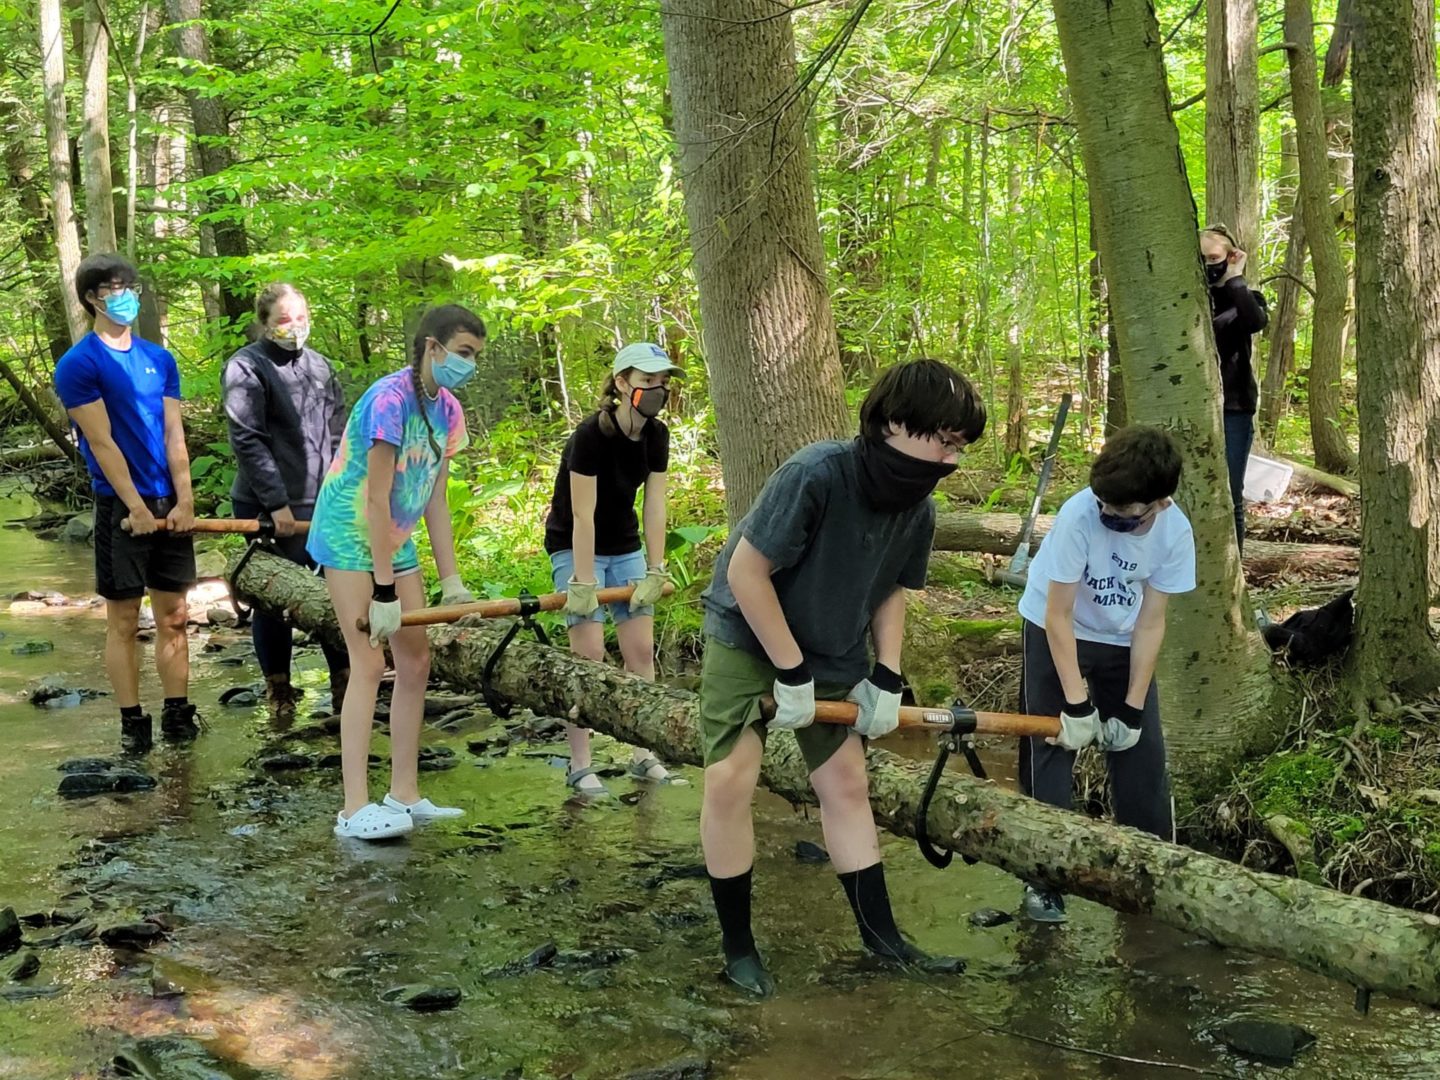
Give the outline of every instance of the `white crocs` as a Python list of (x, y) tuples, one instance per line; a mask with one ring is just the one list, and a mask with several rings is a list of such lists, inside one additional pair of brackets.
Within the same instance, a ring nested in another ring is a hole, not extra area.
[(422, 824), (434, 820), (462, 817), (465, 813), (461, 808), (438, 806), (426, 797), (413, 804), (405, 804), (387, 793), (383, 801), (383, 808), (397, 815), (405, 815), (416, 824)]
[(415, 824), (410, 816), (370, 802), (347, 818), (342, 812), (337, 814), (334, 832), (337, 837), (374, 841), (392, 838), (411, 832)]

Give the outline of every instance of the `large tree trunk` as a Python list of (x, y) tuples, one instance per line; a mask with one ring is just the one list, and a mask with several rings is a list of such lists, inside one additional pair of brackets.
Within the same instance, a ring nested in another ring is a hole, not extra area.
[(1304, 218), (1299, 201), (1298, 159), (1293, 131), (1287, 129), (1282, 136), (1282, 164), (1281, 187), (1288, 187), (1290, 225), (1282, 275), (1276, 286), (1276, 301), (1271, 313), (1267, 334), (1267, 365), (1261, 387), (1257, 432), (1263, 444), (1273, 446), (1288, 403), (1288, 381), (1295, 355), (1296, 335), (1307, 249)]
[(1194, 791), (1228, 775), (1228, 766), (1250, 746), (1262, 746), (1279, 733), (1266, 705), (1272, 689), (1265, 653), (1248, 613), (1223, 453), (1220, 380), (1196, 231), (1196, 217), (1174, 124), (1153, 5), (1146, 0), (1055, 0), (1056, 23), (1094, 204), (1102, 265), (1108, 282), (1132, 422), (1162, 425), (1178, 439), (1186, 465), (1178, 498), (1195, 530), (1198, 590), (1175, 600), (1162, 666), (1167, 735), (1178, 780)]
[(39, 24), (43, 71), (46, 133), (48, 145), (52, 214), (61, 291), (72, 344), (89, 332), (90, 322), (75, 290), (75, 277), (81, 258), (74, 202), (65, 93), (65, 66), (64, 29), (60, 0), (39, 0)]
[[(208, 178), (224, 173), (232, 163), (227, 105), (219, 96), (205, 94), (193, 86), (186, 91), (195, 137), (195, 151), (201, 175)], [(193, 76), (211, 64), (209, 45), (201, 21), (204, 17), (203, 0), (166, 0), (169, 20), (177, 24), (172, 31), (175, 51), (184, 63), (182, 69)], [(201, 203), (202, 215), (208, 216), (216, 257), (227, 262), (247, 259), (248, 243), (238, 204), (233, 195), (211, 192)], [(225, 266), (216, 277), (219, 283), (220, 301), (224, 315), (237, 324), (243, 324), (251, 316), (251, 297), (241, 286), (244, 277), (232, 266)]]
[(1434, 243), (1440, 214), (1440, 146), (1437, 142), (1435, 0), (1356, 0), (1358, 21), (1353, 68), (1357, 194), (1357, 333), (1361, 487), (1363, 491), (1362, 570), (1356, 592), (1356, 639), (1351, 655), (1357, 690), (1368, 699), (1397, 684), (1414, 693), (1440, 683), (1440, 658), (1427, 623), (1435, 524), (1440, 515), (1437, 494), (1435, 425), (1440, 414), (1440, 260)]
[(812, 186), (804, 93), (797, 92), (793, 33), (789, 14), (778, 15), (769, 0), (672, 0), (661, 12), (687, 218), (690, 231), (729, 515), (733, 522), (743, 515), (773, 470), (798, 448), (815, 440), (842, 436), (850, 429)]
[(1006, 410), (1005, 449), (1007, 461), (1025, 452), (1028, 443), (1023, 327), (1029, 320), (1031, 305), (1027, 304), (1027, 284), (1034, 279), (1017, 244), (1015, 223), (1022, 211), (1022, 192), (1021, 173), (1015, 143), (1013, 139), (1006, 148), (1009, 159), (1006, 216), (1008, 254), (1012, 261), (1007, 290), (1009, 307), (1006, 332), (1007, 405)]
[[(1126, 912), (1141, 913), (1217, 943), (1283, 959), (1349, 984), (1428, 1003), (1440, 1003), (1440, 919), (1271, 874), (1259, 873), (1144, 834), (1057, 809), (953, 771), (941, 779), (926, 822), (926, 834), (935, 846), (980, 858), (1024, 879), (1044, 882)], [(547, 715), (572, 718), (626, 742), (651, 747), (668, 761), (699, 764), (696, 697), (522, 638), (513, 641), (494, 668), (493, 688), (515, 703)], [(238, 593), (263, 609), (287, 614), (297, 627), (340, 641), (325, 586), (301, 567), (261, 551), (233, 583)], [(877, 749), (869, 752), (871, 802), (878, 822), (896, 835), (912, 836), (926, 768)], [(429, 630), (434, 674), (457, 689), (474, 690), (506, 623), (445, 627)], [(796, 803), (814, 803), (808, 772), (792, 737), (778, 735), (768, 740), (761, 779), (770, 790)]]
[(1308, 390), (1311, 435), (1317, 468), (1342, 475), (1353, 467), (1353, 456), (1340, 421), (1340, 380), (1346, 318), (1348, 280), (1330, 205), (1331, 173), (1328, 165), (1324, 115), (1320, 96), (1310, 0), (1285, 0), (1284, 34), (1291, 47), (1288, 51), (1292, 104), (1295, 120), (1300, 179), (1297, 203), (1304, 220), (1314, 274), (1314, 300)]
[(1205, 132), (1206, 154), (1206, 222), (1225, 222), (1242, 247), (1251, 249), (1258, 244), (1259, 129), (1258, 76), (1258, 17), (1256, 0), (1207, 0)]
[[(1252, 545), (1248, 538), (1243, 560), (1247, 577), (1257, 581), (1270, 578), (1287, 571), (1304, 571), (1308, 576), (1319, 578), (1353, 576), (1359, 567), (1358, 548), (1341, 545), (1256, 541)], [(936, 551), (964, 551), (1009, 556), (1016, 549), (1023, 526), (1023, 518), (1016, 513), (946, 512), (937, 516), (934, 546)], [(1034, 538), (1039, 541), (1053, 527), (1054, 516), (1041, 514), (1036, 520)]]
[(81, 140), (82, 172), (86, 194), (85, 217), (87, 244), (90, 253), (118, 251), (111, 165), (108, 113), (109, 36), (104, 27), (98, 0), (85, 0), (83, 43), (84, 89)]
[(64, 294), (52, 269), (54, 262), (52, 251), (55, 236), (42, 187), (32, 168), (30, 149), (31, 125), (25, 121), (19, 101), (0, 101), (0, 132), (4, 132), (4, 165), (20, 214), (20, 241), (30, 273), (42, 298), (38, 314), (51, 362), (57, 361), (72, 344), (66, 315)]

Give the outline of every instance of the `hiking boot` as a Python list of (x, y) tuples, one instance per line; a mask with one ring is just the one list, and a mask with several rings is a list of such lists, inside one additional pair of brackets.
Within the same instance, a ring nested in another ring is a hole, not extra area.
[(166, 741), (183, 742), (194, 740), (198, 735), (200, 730), (196, 708), (193, 704), (188, 703), (178, 706), (168, 705), (163, 708), (161, 720), (161, 735)]
[(1063, 896), (1057, 891), (1039, 888), (1033, 885), (1027, 884), (1024, 889), (1021, 907), (1022, 914), (1032, 921), (1042, 923), (1064, 923), (1067, 919)]
[(149, 714), (143, 714), (137, 717), (121, 717), (121, 750), (124, 755), (143, 755), (153, 747), (152, 719)]
[(758, 952), (754, 951), (726, 961), (724, 973), (727, 980), (738, 988), (758, 997), (765, 998), (772, 996), (775, 990), (775, 984)]
[(293, 685), (288, 674), (274, 674), (266, 677), (267, 700), (276, 719), (285, 720), (294, 717), (297, 704), (303, 695), (303, 691)]

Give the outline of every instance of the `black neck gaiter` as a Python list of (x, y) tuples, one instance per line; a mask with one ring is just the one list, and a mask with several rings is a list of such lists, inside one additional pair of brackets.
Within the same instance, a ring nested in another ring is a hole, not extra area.
[(912, 457), (894, 448), (887, 441), (873, 442), (861, 436), (856, 441), (860, 487), (867, 500), (879, 511), (894, 513), (912, 508), (930, 495), (941, 480), (956, 470), (956, 463), (928, 461)]

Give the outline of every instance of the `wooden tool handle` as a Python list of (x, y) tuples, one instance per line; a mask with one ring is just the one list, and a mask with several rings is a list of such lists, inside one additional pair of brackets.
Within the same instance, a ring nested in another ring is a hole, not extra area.
[[(256, 534), (271, 523), (255, 519), (240, 519), (214, 518), (212, 519), (195, 519), (189, 532), (194, 533), (219, 534)], [(296, 521), (294, 530), (296, 535), (303, 535), (309, 532), (310, 521)], [(163, 517), (156, 517), (157, 531), (169, 531), (169, 521)], [(122, 530), (130, 532), (128, 516), (121, 523)]]
[[(1034, 736), (1051, 737), (1059, 734), (1059, 718), (1021, 714), (976, 711), (976, 733), (1012, 737)], [(901, 706), (899, 731), (921, 730), (942, 733), (950, 731), (954, 724), (954, 716), (950, 708), (928, 708)], [(816, 721), (824, 723), (852, 726), (857, 718), (858, 706), (846, 701), (817, 701), (816, 706)], [(773, 715), (773, 703), (767, 697), (761, 707), (767, 718)]]
[[(452, 623), (467, 616), (476, 615), (486, 618), (514, 616), (522, 613), (522, 601), (518, 598), (502, 598), (465, 604), (436, 606), (412, 610), (402, 615), (402, 626), (426, 626)], [(596, 594), (597, 603), (602, 605), (629, 601), (633, 593), (634, 585), (599, 589)], [(564, 591), (535, 596), (532, 611), (552, 612), (564, 608), (567, 596)], [(363, 633), (369, 633), (368, 619), (357, 619), (357, 628)], [(668, 596), (674, 593), (674, 585), (666, 581), (662, 595)]]

